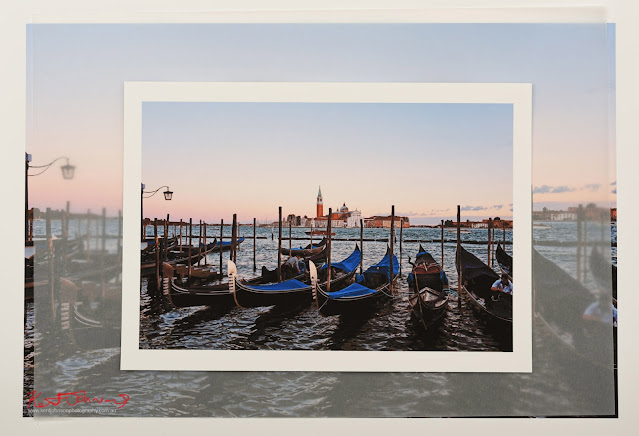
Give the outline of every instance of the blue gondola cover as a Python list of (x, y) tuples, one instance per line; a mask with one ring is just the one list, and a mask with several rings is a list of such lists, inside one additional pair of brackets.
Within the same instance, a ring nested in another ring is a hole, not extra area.
[[(361, 259), (361, 250), (357, 247), (350, 256), (341, 262), (331, 264), (332, 267), (336, 268), (349, 273), (356, 269), (360, 263)], [(323, 270), (327, 269), (328, 265), (324, 264), (319, 270)]]

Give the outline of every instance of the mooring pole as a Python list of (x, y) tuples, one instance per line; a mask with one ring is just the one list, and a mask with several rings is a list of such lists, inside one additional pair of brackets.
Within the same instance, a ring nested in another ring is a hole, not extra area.
[(91, 211), (89, 208), (87, 211), (87, 232), (86, 236), (87, 244), (87, 260), (90, 260), (91, 254)]
[(237, 214), (233, 214), (232, 233), (231, 253), (233, 262), (236, 262), (237, 239)]
[(281, 256), (282, 234), (282, 208), (283, 207), (279, 206), (278, 231), (278, 265), (277, 263), (278, 280), (280, 281), (282, 280), (281, 263)]
[(182, 242), (183, 234), (182, 230), (183, 228), (183, 221), (184, 220), (180, 219), (179, 228), (179, 251), (182, 252), (183, 252), (183, 240)]
[[(208, 249), (207, 244), (207, 226), (205, 222), (203, 223), (204, 229), (204, 234), (203, 238), (204, 246), (204, 252), (207, 253)], [(207, 254), (204, 255), (204, 264), (207, 265)]]
[(403, 273), (402, 272), (402, 268), (403, 250), (403, 242), (402, 244), (403, 238), (403, 219), (401, 219), (400, 222), (400, 239), (399, 243), (400, 249), (400, 253), (399, 270), (399, 274)]
[(192, 263), (191, 259), (192, 241), (192, 218), (190, 218), (189, 221), (189, 234), (188, 255), (188, 272), (187, 279), (188, 283), (190, 283), (191, 273), (191, 269)]
[(393, 272), (394, 274), (393, 265), (394, 249), (395, 229), (394, 225), (395, 219), (395, 210), (394, 205), (392, 207), (390, 229), (390, 259), (389, 282), (389, 289), (391, 294), (394, 294), (393, 279)]
[(331, 271), (331, 261), (332, 239), (331, 235), (332, 231), (332, 208), (329, 208), (329, 211), (327, 227), (327, 247), (328, 251), (327, 258), (327, 280), (326, 291), (330, 293)]
[(506, 227), (505, 222), (502, 222), (503, 236), (503, 241), (504, 249), (505, 251), (506, 241)]
[(51, 310), (52, 320), (55, 326), (56, 325), (57, 313), (55, 303), (56, 298), (55, 291), (55, 268), (54, 264), (55, 258), (55, 254), (53, 241), (51, 227), (51, 208), (46, 208), (46, 236), (48, 244), (48, 274), (51, 302)]
[(363, 234), (364, 230), (363, 223), (363, 219), (360, 219), (360, 248), (361, 252), (360, 263), (360, 274), (363, 274)]
[(254, 218), (253, 223), (253, 266), (254, 272), (257, 268), (256, 267), (256, 218)]
[(461, 236), (460, 232), (461, 228), (461, 222), (460, 205), (457, 205), (457, 248), (456, 259), (458, 275), (458, 310), (461, 311), (461, 303), (463, 282), (461, 262)]
[(490, 256), (492, 252), (491, 247), (491, 240), (490, 240), (492, 229), (493, 220), (490, 218), (488, 218), (488, 258), (487, 256), (488, 262), (488, 266), (492, 266), (492, 260)]
[(197, 264), (198, 268), (200, 266), (202, 249), (202, 220), (199, 220), (198, 235), (198, 260)]
[(220, 231), (219, 254), (220, 270), (220, 274), (222, 274), (223, 270), (223, 232), (224, 222), (221, 218)]
[(293, 255), (292, 254), (292, 221), (289, 221), (289, 256)]
[(165, 262), (166, 261), (168, 260), (168, 237), (169, 221), (170, 217), (167, 213), (164, 229), (164, 254), (163, 258)]
[(577, 212), (577, 252), (576, 256), (577, 262), (577, 280), (581, 283), (581, 256), (582, 234), (582, 228), (581, 224), (582, 214), (582, 205), (579, 205)]
[(441, 220), (441, 264), (442, 270), (444, 267), (444, 220)]
[(157, 230), (157, 218), (154, 218), (154, 232), (155, 254), (155, 286), (156, 286), (155, 290), (156, 292), (161, 289), (160, 284), (160, 251), (158, 235)]

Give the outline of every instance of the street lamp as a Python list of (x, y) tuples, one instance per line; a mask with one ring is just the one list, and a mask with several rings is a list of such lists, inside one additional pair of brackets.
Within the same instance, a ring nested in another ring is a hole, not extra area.
[[(66, 164), (61, 167), (63, 179), (68, 180), (72, 179), (74, 174), (75, 166), (70, 165), (68, 158), (63, 156), (55, 159), (48, 164), (35, 166), (36, 165), (29, 165), (32, 160), (32, 155), (25, 152), (25, 242), (29, 237), (29, 224), (28, 226), (29, 218), (28, 193), (28, 177), (31, 177), (40, 175), (46, 171), (56, 162), (62, 159), (66, 159)], [(30, 168), (41, 169), (41, 171), (35, 174), (28, 174)]]
[[(145, 184), (141, 183), (141, 232), (142, 242), (145, 238), (145, 229), (143, 213), (143, 198), (149, 198), (155, 195), (159, 191), (164, 188), (167, 188), (163, 193), (165, 200), (168, 201), (172, 200), (173, 190), (172, 192), (168, 186), (163, 186), (153, 191), (145, 191)], [(146, 196), (143, 194), (151, 194)]]

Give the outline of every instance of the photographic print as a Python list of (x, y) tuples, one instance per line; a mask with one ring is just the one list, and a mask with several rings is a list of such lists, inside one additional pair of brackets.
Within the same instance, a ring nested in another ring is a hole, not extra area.
[[(283, 355), (272, 351), (307, 351), (298, 357), (314, 362), (313, 351), (341, 351), (326, 368), (380, 370), (361, 351), (464, 351), (513, 352), (513, 249), (514, 171), (520, 180), (528, 176), (530, 85), (408, 84), (177, 84), (127, 83), (127, 131), (134, 142), (140, 130), (142, 142), (124, 157), (128, 175), (140, 162), (139, 221), (125, 224), (125, 263), (134, 236), (140, 253), (139, 349), (165, 350), (178, 357), (178, 350), (241, 351), (264, 350), (275, 360)], [(525, 363), (527, 318), (520, 314), (517, 356)], [(412, 358), (394, 352), (391, 358), (424, 370), (429, 367), (422, 352)], [(531, 292), (524, 275), (519, 308), (525, 308)], [(182, 353), (189, 367), (210, 368), (209, 364)], [(124, 336), (129, 338), (128, 303), (124, 301)], [(125, 272), (124, 287), (131, 290), (135, 280)], [(406, 156), (423, 163), (412, 172)], [(519, 208), (524, 209), (526, 192), (519, 192)], [(216, 356), (216, 369), (230, 369)], [(341, 197), (332, 208), (328, 195)], [(122, 357), (126, 368), (130, 364), (127, 349)], [(135, 212), (125, 207), (125, 215), (135, 217)], [(443, 353), (437, 362), (450, 364)], [(515, 143), (520, 161), (515, 166)], [(460, 362), (471, 355), (460, 353)], [(458, 293), (468, 297), (464, 305)], [(189, 100), (197, 92), (197, 101)]]

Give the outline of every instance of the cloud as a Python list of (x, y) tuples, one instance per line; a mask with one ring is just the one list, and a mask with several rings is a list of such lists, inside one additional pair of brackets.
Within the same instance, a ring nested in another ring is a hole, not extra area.
[(616, 194), (617, 194), (617, 189), (616, 188), (612, 190), (611, 193)]
[(549, 193), (553, 194), (557, 193), (572, 192), (576, 190), (575, 188), (571, 188), (565, 185), (557, 186), (541, 185), (543, 186), (538, 186), (533, 189), (533, 194), (538, 194)]
[(616, 186), (617, 182), (615, 181), (611, 183), (610, 182), (610, 186)]
[(490, 208), (495, 209), (502, 209), (505, 207), (502, 205), (494, 205)]
[(478, 211), (488, 209), (484, 206), (472, 206), (466, 205), (468, 206), (463, 206), (461, 207), (461, 211)]
[(587, 184), (583, 186), (582, 189), (588, 190), (592, 192), (598, 191), (600, 189), (601, 185), (599, 184)]

